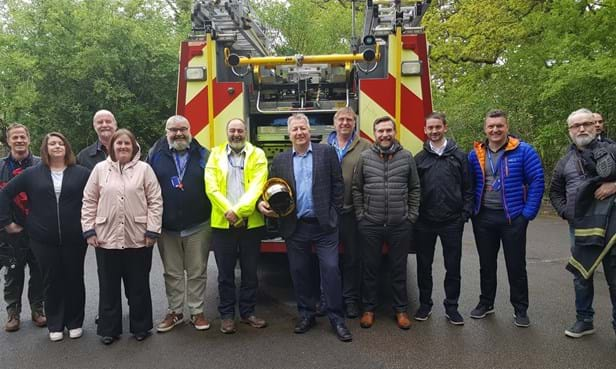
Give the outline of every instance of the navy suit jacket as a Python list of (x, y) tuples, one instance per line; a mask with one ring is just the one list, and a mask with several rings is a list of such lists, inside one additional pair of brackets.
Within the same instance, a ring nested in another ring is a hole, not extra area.
[[(313, 168), (312, 189), (314, 212), (319, 223), (324, 232), (330, 232), (336, 229), (338, 224), (338, 215), (342, 210), (344, 190), (344, 184), (340, 164), (334, 148), (328, 145), (312, 143)], [(293, 161), (293, 151), (290, 149), (284, 152), (277, 154), (273, 161), (272, 167), (270, 171), (270, 178), (275, 177), (282, 178), (290, 185), (295, 202), (297, 200)], [(297, 214), (295, 209), (291, 214), (279, 219), (279, 230), (282, 236), (286, 238), (294, 233), (297, 221)]]

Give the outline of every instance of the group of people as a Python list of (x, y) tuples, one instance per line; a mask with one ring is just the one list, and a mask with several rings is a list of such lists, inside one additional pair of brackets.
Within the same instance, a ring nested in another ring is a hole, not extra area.
[[(277, 223), (279, 233), (285, 240), (299, 316), (293, 332), (302, 334), (314, 327), (318, 313), (326, 314), (337, 338), (345, 343), (353, 339), (345, 319), (359, 318), (361, 328), (373, 327), (378, 300), (378, 275), (383, 253), (387, 252), (393, 311), (398, 328), (411, 328), (407, 292), (407, 255), (411, 249), (417, 253), (417, 277), (420, 304), (412, 318), (425, 322), (432, 314), (432, 270), (437, 236), (441, 242), (446, 270), (444, 312), (451, 325), (465, 324), (458, 308), (461, 280), (460, 270), (464, 224), (471, 218), (480, 264), (480, 297), (470, 316), (479, 320), (494, 312), (499, 248), (503, 246), (515, 326), (529, 327), (526, 261), (526, 229), (539, 212), (545, 184), (541, 160), (533, 147), (509, 133), (507, 114), (499, 109), (487, 112), (483, 126), (485, 137), (466, 155), (447, 134), (448, 126), (444, 113), (432, 113), (425, 118), (426, 142), (415, 157), (395, 139), (399, 127), (392, 117), (380, 117), (373, 122), (374, 144), (359, 136), (356, 113), (348, 107), (336, 111), (333, 131), (325, 144), (311, 142), (310, 119), (304, 114), (291, 114), (287, 123), (291, 148), (275, 156), (270, 168), (264, 151), (248, 142), (248, 125), (239, 117), (226, 123), (227, 142), (207, 150), (191, 137), (190, 122), (179, 114), (166, 120), (166, 134), (152, 146), (144, 162), (133, 132), (118, 128), (114, 115), (108, 110), (97, 111), (92, 122), (99, 139), (75, 156), (67, 139), (57, 131), (44, 136), (40, 158), (31, 154), (28, 128), (18, 123), (6, 128), (10, 155), (0, 160), (0, 226), (4, 240), (22, 252), (18, 266), (6, 274), (5, 295), (9, 316), (5, 330), (19, 330), (25, 264), (30, 268), (29, 296), (34, 324), (48, 327), (51, 341), (63, 340), (65, 328), (72, 339), (83, 334), (85, 295), (83, 267), (87, 244), (95, 248), (99, 283), (97, 332), (104, 344), (111, 344), (122, 334), (122, 281), (129, 304), (130, 331), (139, 342), (147, 338), (154, 327), (149, 280), (153, 245), (157, 243), (163, 266), (168, 311), (155, 330), (165, 333), (184, 321), (184, 311), (190, 314), (189, 322), (199, 331), (211, 328), (204, 311), (208, 255), (213, 250), (218, 270), (220, 332), (227, 334), (236, 333), (236, 308), (241, 322), (257, 329), (267, 327), (267, 322), (256, 315), (257, 273), (261, 239), (265, 233), (266, 217)], [(612, 145), (602, 132), (603, 118), (583, 108), (572, 113), (567, 120), (573, 147), (557, 165), (550, 187), (550, 200), (559, 214), (570, 222), (572, 248), (574, 279), (577, 319), (565, 335), (577, 338), (594, 332), (592, 303), (593, 293), (592, 273), (581, 267), (588, 259), (584, 254), (576, 261), (578, 239), (589, 234), (577, 221), (578, 187), (589, 178), (596, 178), (598, 156), (585, 152), (600, 147), (610, 152)], [(269, 177), (287, 183), (294, 208), (283, 214), (275, 210), (262, 194)], [(602, 244), (606, 250), (595, 263), (602, 262), (610, 289), (616, 330), (616, 250)], [(589, 203), (614, 202), (616, 178), (595, 180)], [(235, 269), (239, 259), (241, 283), (237, 294)], [(313, 266), (315, 253), (319, 269)]]

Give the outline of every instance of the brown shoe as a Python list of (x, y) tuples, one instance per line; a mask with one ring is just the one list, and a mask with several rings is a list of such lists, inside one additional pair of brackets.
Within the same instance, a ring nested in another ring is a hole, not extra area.
[(407, 330), (410, 328), (411, 324), (408, 313), (404, 312), (400, 312), (396, 313), (396, 318), (397, 324), (400, 329)]
[(199, 314), (192, 315), (191, 318), (191, 322), (197, 331), (198, 330), (208, 330), (210, 327), (210, 322), (205, 318), (203, 313), (197, 313)]
[(251, 315), (246, 318), (243, 318), (239, 321), (245, 324), (247, 324), (254, 328), (263, 328), (267, 326), (267, 322), (263, 319), (259, 318), (254, 315)]
[(236, 332), (235, 321), (232, 319), (223, 319), (222, 318), (221, 323), (220, 331), (225, 334), (232, 334)]
[(374, 312), (364, 312), (361, 317), (360, 322), (360, 326), (363, 328), (370, 328), (374, 323), (375, 316)]
[(167, 332), (174, 328), (177, 325), (182, 323), (183, 321), (183, 314), (177, 314), (174, 312), (169, 312), (162, 321), (158, 324), (157, 329), (157, 331), (163, 333), (163, 332)]
[(33, 312), (31, 318), (32, 316), (32, 320), (37, 327), (45, 327), (47, 324), (47, 320), (45, 314), (40, 312)]
[(11, 314), (5, 326), (5, 331), (10, 332), (14, 332), (19, 330), (20, 326), (20, 319), (19, 315), (15, 314)]

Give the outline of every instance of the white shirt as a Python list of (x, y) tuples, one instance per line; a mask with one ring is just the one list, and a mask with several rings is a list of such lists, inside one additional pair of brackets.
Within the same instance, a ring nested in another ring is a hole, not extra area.
[(57, 201), (59, 199), (61, 191), (63, 176), (63, 171), (65, 170), (57, 171), (53, 171), (52, 169), (51, 174), (52, 180)]
[(435, 147), (432, 142), (433, 141), (429, 141), (430, 146), (431, 150), (435, 152), (438, 156), (442, 156), (446, 147), (447, 143), (447, 139), (445, 138), (442, 146), (438, 147)]

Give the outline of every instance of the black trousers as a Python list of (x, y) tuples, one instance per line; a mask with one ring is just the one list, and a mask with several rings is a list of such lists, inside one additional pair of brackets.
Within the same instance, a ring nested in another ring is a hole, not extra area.
[(124, 282), (125, 294), (128, 300), (129, 312), (130, 332), (134, 334), (147, 332), (153, 328), (152, 307), (149, 279), (152, 261), (152, 247), (130, 248), (118, 250), (99, 248), (95, 248), (98, 268), (99, 288), (99, 316), (97, 334), (101, 336), (119, 336), (122, 332), (122, 312), (121, 283)]
[(241, 284), (239, 294), (239, 311), (242, 319), (254, 315), (256, 303), (258, 283), (257, 271), (260, 252), (260, 242), (264, 227), (253, 229), (221, 229), (213, 228), (211, 240), (214, 251), (218, 272), (219, 305), (218, 309), (222, 319), (233, 319), (235, 315), (236, 294), (235, 273), (236, 263), (239, 257), (241, 272)]
[(358, 239), (358, 233), (357, 222), (353, 211), (340, 215), (339, 228), (339, 238), (344, 246), (344, 252), (342, 256), (342, 270), (343, 292), (343, 299), (345, 304), (358, 304), (360, 300), (361, 272), (361, 248)]
[(510, 301), (514, 308), (515, 312), (525, 313), (528, 308), (528, 283), (526, 267), (526, 236), (528, 221), (521, 215), (512, 220), (510, 224), (502, 210), (483, 209), (473, 219), (473, 229), (480, 262), (480, 285), (481, 289), (480, 302), (489, 306), (494, 305), (497, 285), (497, 261), (499, 249), (502, 242), (510, 289)]
[(31, 239), (29, 244), (38, 262), (42, 276), (48, 329), (51, 332), (62, 332), (65, 328), (73, 329), (82, 327), (84, 319), (85, 297), (84, 270), (84, 261), (87, 249), (86, 243), (82, 239), (72, 243), (57, 245), (39, 242)]
[(433, 306), (432, 295), (433, 287), (432, 270), (432, 266), (434, 259), (436, 240), (439, 236), (442, 245), (445, 269), (446, 271), (444, 283), (445, 293), (446, 297), (444, 301), (445, 308), (457, 308), (460, 294), (461, 276), (460, 270), (461, 266), (462, 239), (464, 224), (461, 218), (457, 220), (449, 222), (418, 222), (414, 228), (417, 264), (417, 276), (419, 291), (419, 295), (420, 305)]
[[(20, 315), (22, 308), (21, 304), (25, 281), (25, 269), (27, 264), (29, 270), (28, 293), (28, 298), (32, 312), (44, 313), (44, 287), (39, 265), (30, 247), (28, 238), (24, 232), (16, 234), (8, 234), (3, 231), (0, 235), (4, 241), (11, 245), (15, 257), (17, 262), (14, 268), (7, 268), (5, 276), (4, 293), (4, 299), (7, 305), (7, 311), (9, 315)], [(0, 271), (2, 266), (0, 264)]]
[(406, 312), (408, 307), (407, 285), (406, 281), (407, 273), (407, 261), (412, 225), (408, 221), (395, 225), (385, 225), (371, 223), (362, 219), (358, 226), (362, 240), (362, 260), (363, 264), (362, 295), (363, 311), (373, 311), (377, 308), (378, 284), (378, 273), (382, 256), (382, 246), (385, 241), (389, 244), (388, 260), (388, 270), (390, 274), (393, 297), (392, 306), (395, 312)]
[(342, 310), (342, 288), (339, 265), (338, 248), (338, 231), (324, 232), (318, 223), (307, 223), (298, 219), (295, 231), (291, 236), (285, 239), (287, 246), (287, 254), (289, 261), (289, 267), (294, 287), (299, 315), (303, 318), (313, 319), (316, 313), (316, 305), (319, 298), (318, 280), (313, 262), (312, 247), (314, 246), (318, 260), (321, 284), (327, 308), (327, 314), (332, 326), (345, 322)]

